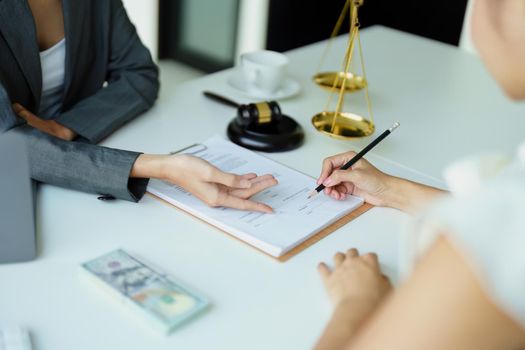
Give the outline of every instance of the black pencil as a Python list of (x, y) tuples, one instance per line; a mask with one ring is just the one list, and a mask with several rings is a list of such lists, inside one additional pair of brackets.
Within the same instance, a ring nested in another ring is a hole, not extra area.
[[(339, 169), (346, 170), (356, 163), (358, 161), (368, 152), (372, 149), (398, 127), (400, 126), (399, 122), (395, 122), (392, 127), (386, 130), (379, 136), (363, 149), (350, 160)], [(325, 189), (325, 185), (321, 184), (309, 194), (308, 199), (316, 195)]]

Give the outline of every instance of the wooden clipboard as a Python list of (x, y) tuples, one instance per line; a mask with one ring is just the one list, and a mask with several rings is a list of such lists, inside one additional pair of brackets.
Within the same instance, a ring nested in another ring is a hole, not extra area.
[(243, 243), (272, 258), (277, 260), (280, 262), (284, 262), (313, 245), (361, 215), (373, 207), (373, 205), (366, 203), (362, 205), (330, 225), (326, 227), (308, 239), (281, 256), (277, 257), (271, 255), (245, 241), (242, 240), (200, 218), (172, 204), (151, 193), (147, 192), (150, 196), (163, 202), (177, 209), (178, 210), (190, 215), (214, 228)]

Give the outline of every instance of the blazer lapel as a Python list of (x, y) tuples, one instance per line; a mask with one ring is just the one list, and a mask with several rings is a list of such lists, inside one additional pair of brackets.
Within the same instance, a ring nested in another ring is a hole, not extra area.
[[(21, 69), (34, 97), (34, 109), (38, 108), (40, 101), (42, 85), (42, 76), (39, 52), (36, 33), (36, 29), (30, 8), (25, 0), (0, 0), (0, 30)], [(29, 105), (25, 107), (31, 108)]]

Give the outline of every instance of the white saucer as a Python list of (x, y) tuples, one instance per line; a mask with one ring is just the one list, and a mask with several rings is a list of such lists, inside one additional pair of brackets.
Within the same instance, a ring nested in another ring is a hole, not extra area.
[(233, 74), (228, 80), (228, 84), (237, 92), (241, 94), (255, 99), (268, 100), (272, 100), (285, 99), (294, 96), (299, 93), (301, 89), (300, 84), (296, 81), (290, 78), (285, 78), (282, 85), (280, 89), (273, 93), (256, 90), (252, 87), (249, 87), (247, 83), (240, 74)]

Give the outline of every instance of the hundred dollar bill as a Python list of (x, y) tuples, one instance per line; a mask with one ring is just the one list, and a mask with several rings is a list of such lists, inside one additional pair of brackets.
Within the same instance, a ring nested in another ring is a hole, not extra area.
[(156, 328), (167, 334), (181, 324), (201, 312), (209, 306), (209, 301), (205, 298), (167, 275), (159, 272), (148, 266), (123, 250), (119, 249), (87, 262), (81, 265), (82, 274), (88, 277), (113, 295), (118, 297)]

